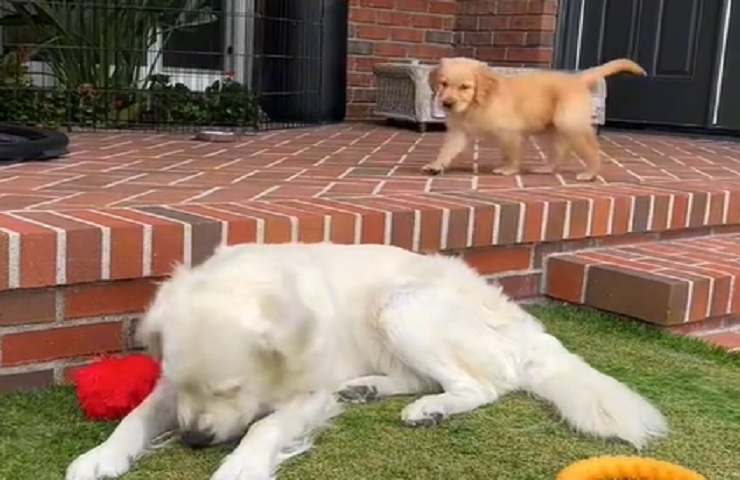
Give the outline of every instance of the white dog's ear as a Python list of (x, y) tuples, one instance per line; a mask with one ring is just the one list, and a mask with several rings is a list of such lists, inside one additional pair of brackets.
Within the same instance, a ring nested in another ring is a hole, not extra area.
[(257, 341), (260, 348), (269, 353), (278, 353), (285, 358), (297, 358), (308, 346), (314, 326), (314, 316), (300, 300), (297, 295), (290, 295), (286, 293), (270, 294), (261, 297), (259, 303), (260, 315), (264, 323), (257, 333)]
[(162, 359), (162, 343), (161, 322), (149, 312), (138, 325), (135, 336), (137, 342), (145, 347), (149, 355), (157, 359)]
[(498, 86), (498, 78), (492, 73), (490, 69), (485, 63), (481, 63), (476, 72), (475, 100), (478, 104), (482, 104), (486, 102), (490, 96), (494, 93)]

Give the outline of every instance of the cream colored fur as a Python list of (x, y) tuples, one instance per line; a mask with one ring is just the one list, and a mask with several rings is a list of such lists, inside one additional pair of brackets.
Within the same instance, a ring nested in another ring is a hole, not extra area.
[(539, 322), (459, 260), (440, 256), (423, 256), (390, 246), (358, 246), (285, 244), (224, 247), (198, 268), (178, 270), (161, 289), (143, 321), (139, 334), (162, 359), (163, 375), (152, 396), (125, 418), (105, 442), (76, 459), (68, 468), (66, 480), (95, 480), (124, 474), (157, 436), (168, 430), (179, 430), (182, 436), (212, 444), (240, 438), (239, 444), (214, 473), (211, 480), (266, 480), (272, 478), (281, 460), (309, 448), (312, 434), (341, 411), (343, 404), (364, 402), (394, 395), (420, 395), (401, 412), (401, 421), (410, 426), (433, 426), (451, 415), (460, 414), (491, 403), (509, 392), (523, 389), (551, 402), (575, 429), (586, 434), (619, 438), (639, 448), (668, 431), (664, 418), (650, 403), (622, 384), (590, 367), (584, 360), (568, 352), (558, 340), (545, 332)]

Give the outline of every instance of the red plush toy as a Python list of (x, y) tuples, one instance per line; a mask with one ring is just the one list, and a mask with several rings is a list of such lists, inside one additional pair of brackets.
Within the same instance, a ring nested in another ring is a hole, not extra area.
[(121, 419), (142, 402), (153, 389), (160, 375), (160, 366), (156, 361), (146, 355), (133, 355), (125, 357), (101, 359), (85, 367), (79, 369), (74, 376), (78, 400), (83, 411), (89, 420), (114, 420)]

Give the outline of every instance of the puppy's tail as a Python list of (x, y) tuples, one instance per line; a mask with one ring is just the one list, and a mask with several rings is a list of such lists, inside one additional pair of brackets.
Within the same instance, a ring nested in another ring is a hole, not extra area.
[(592, 87), (595, 83), (601, 79), (615, 74), (624, 72), (633, 74), (639, 76), (645, 76), (646, 72), (640, 65), (633, 61), (625, 58), (610, 61), (604, 64), (586, 70), (579, 73), (578, 76), (586, 83), (588, 87)]
[(616, 380), (594, 369), (579, 357), (569, 352), (556, 338), (542, 332), (530, 339), (530, 346), (525, 359), (525, 382), (523, 388), (539, 397), (552, 402), (569, 424), (580, 432), (601, 437), (616, 437), (628, 442), (640, 449), (653, 439), (661, 437), (668, 433), (667, 422), (661, 413), (645, 399)]

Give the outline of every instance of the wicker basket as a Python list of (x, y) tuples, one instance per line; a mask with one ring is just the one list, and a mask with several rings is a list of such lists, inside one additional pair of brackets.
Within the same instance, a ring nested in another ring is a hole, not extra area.
[[(420, 130), (424, 131), (428, 123), (443, 123), (445, 119), (445, 113), (439, 106), (434, 104), (432, 91), (429, 85), (428, 78), (430, 72), (435, 66), (413, 63), (379, 63), (374, 66), (377, 88), (376, 104), (374, 110), (374, 114), (390, 119), (403, 120), (417, 124)], [(592, 91), (593, 105), (592, 123), (597, 126), (603, 125), (605, 121), (606, 93), (606, 82), (602, 79), (597, 84)], [(494, 71), (503, 75), (514, 75), (536, 71), (536, 68), (500, 67), (491, 67)]]

